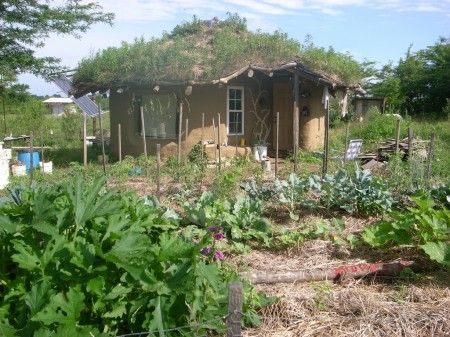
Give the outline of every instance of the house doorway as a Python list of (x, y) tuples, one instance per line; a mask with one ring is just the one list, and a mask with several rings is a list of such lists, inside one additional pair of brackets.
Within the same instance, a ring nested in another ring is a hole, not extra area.
[(273, 85), (273, 112), (274, 110), (273, 138), (272, 145), (274, 149), (276, 145), (276, 112), (279, 112), (280, 119), (279, 124), (279, 150), (292, 150), (293, 134), (293, 127), (292, 123), (293, 117), (293, 94), (291, 84), (288, 82), (275, 82)]

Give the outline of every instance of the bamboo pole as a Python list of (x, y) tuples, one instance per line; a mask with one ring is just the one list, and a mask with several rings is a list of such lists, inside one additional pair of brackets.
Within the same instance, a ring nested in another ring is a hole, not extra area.
[(103, 172), (106, 176), (106, 168), (105, 151), (104, 136), (102, 124), (101, 112), (101, 108), (100, 101), (98, 103), (98, 112), (99, 124), (101, 140), (102, 150), (102, 160)]
[(279, 112), (277, 112), (276, 115), (276, 141), (275, 166), (275, 177), (277, 177), (278, 173), (278, 169), (279, 151)]
[(183, 107), (183, 103), (180, 103), (179, 108), (178, 134), (178, 154), (177, 159), (179, 165), (181, 162), (181, 149), (182, 131), (182, 123)]
[(395, 148), (395, 152), (398, 156), (399, 150), (400, 133), (400, 119), (397, 119), (396, 126), (396, 137)]
[(33, 180), (33, 169), (34, 171), (33, 162), (33, 154), (34, 150), (33, 145), (33, 133), (31, 130), (29, 138), (29, 165), (30, 181), (30, 185), (32, 184)]
[(159, 201), (160, 199), (161, 192), (160, 189), (160, 168), (161, 164), (160, 149), (160, 144), (157, 144), (156, 146), (156, 150), (157, 168), (157, 175), (156, 179), (157, 187), (157, 197)]
[(294, 75), (294, 96), (293, 119), (293, 142), (294, 162), (294, 172), (298, 173), (298, 157), (299, 135), (299, 76), (296, 72)]
[(189, 134), (188, 127), (188, 123), (189, 121), (186, 117), (185, 124), (185, 141), (184, 152), (184, 156), (185, 164), (187, 164), (188, 158), (188, 132)]
[(122, 148), (121, 131), (121, 125), (119, 122), (118, 127), (118, 157), (120, 163), (122, 160)]
[(87, 134), (87, 116), (86, 112), (83, 112), (83, 163), (85, 171), (87, 168), (87, 138), (86, 140)]
[(220, 113), (217, 114), (218, 122), (218, 129), (217, 133), (218, 137), (218, 166), (219, 172), (221, 169), (221, 143), (220, 130), (221, 122)]

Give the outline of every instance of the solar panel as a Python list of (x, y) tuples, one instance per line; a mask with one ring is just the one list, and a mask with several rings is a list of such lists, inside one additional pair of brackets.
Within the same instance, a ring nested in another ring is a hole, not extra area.
[(63, 74), (59, 74), (58, 76), (53, 79), (54, 82), (66, 95), (71, 97), (77, 106), (79, 106), (88, 116), (93, 117), (97, 116), (98, 112), (98, 105), (94, 102), (87, 96), (85, 95), (81, 97), (77, 98), (70, 96), (70, 92), (72, 89), (72, 84), (70, 80)]

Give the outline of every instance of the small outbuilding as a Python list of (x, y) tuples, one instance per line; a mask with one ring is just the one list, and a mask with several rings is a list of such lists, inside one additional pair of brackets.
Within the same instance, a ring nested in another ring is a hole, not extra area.
[[(73, 94), (79, 96), (92, 92), (109, 90), (110, 110), (111, 144), (114, 149), (118, 147), (117, 125), (121, 125), (123, 154), (138, 155), (144, 151), (142, 137), (144, 130), (149, 153), (156, 151), (156, 144), (161, 144), (161, 154), (166, 155), (176, 154), (178, 134), (183, 132), (182, 148), (189, 148), (201, 141), (212, 142), (217, 139), (217, 127), (221, 130), (221, 144), (251, 146), (260, 144), (275, 147), (276, 116), (279, 112), (279, 149), (291, 151), (299, 146), (311, 150), (321, 148), (324, 142), (325, 120), (329, 96), (339, 92), (346, 99), (349, 86), (333, 75), (320, 70), (312, 70), (298, 59), (298, 43), (282, 33), (267, 34), (250, 32), (238, 17), (222, 21), (215, 20), (203, 21), (198, 20), (176, 27), (172, 33), (151, 41), (137, 40), (132, 44), (123, 43), (120, 48), (109, 48), (93, 57), (82, 61), (73, 77), (74, 87)], [(184, 134), (186, 123), (188, 123), (188, 135)], [(146, 129), (142, 130), (142, 115)]]
[(386, 98), (382, 97), (373, 97), (367, 96), (365, 97), (356, 97), (353, 99), (353, 103), (355, 111), (355, 116), (358, 118), (363, 118), (365, 114), (366, 115), (370, 108), (377, 108), (380, 113), (384, 113), (385, 109), (386, 102)]
[(75, 112), (76, 110), (74, 103), (72, 99), (68, 97), (51, 97), (43, 101), (46, 105), (50, 107), (52, 115), (56, 116), (60, 116), (61, 115), (66, 111)]

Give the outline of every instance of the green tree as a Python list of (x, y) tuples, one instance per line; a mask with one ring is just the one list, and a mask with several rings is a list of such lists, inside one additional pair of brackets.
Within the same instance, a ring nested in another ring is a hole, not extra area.
[(103, 13), (100, 6), (94, 2), (87, 2), (80, 0), (67, 0), (59, 1), (54, 6), (50, 1), (42, 0), (1, 0), (0, 5), (0, 74), (4, 75), (12, 73), (16, 74), (24, 72), (30, 72), (36, 74), (46, 74), (57, 66), (59, 60), (53, 57), (39, 57), (35, 55), (35, 49), (43, 46), (46, 38), (52, 33), (73, 35), (79, 37), (79, 33), (87, 31), (92, 24), (103, 22), (111, 24), (114, 17), (112, 13)]

